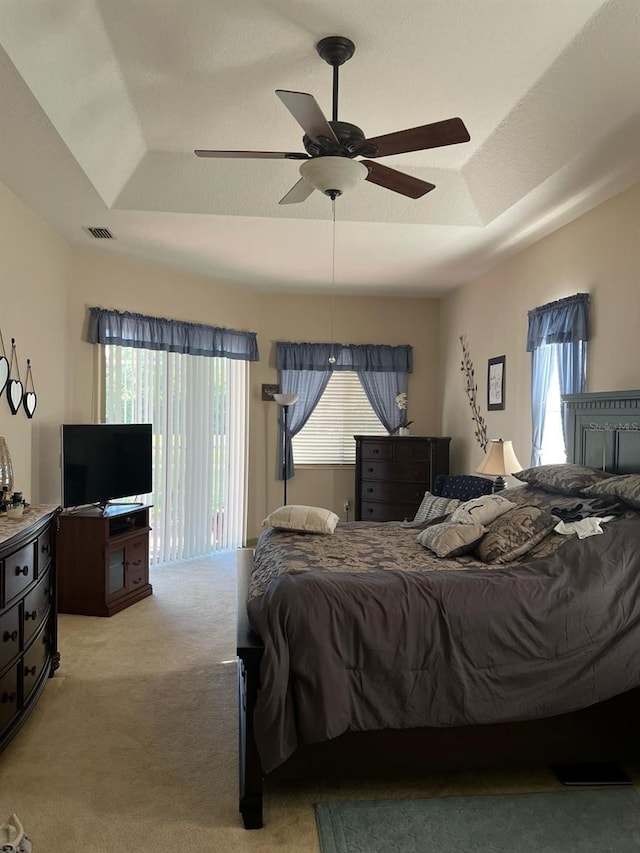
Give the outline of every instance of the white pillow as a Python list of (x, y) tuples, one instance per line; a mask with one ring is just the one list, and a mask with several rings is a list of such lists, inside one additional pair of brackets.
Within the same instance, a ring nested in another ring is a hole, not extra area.
[(263, 527), (268, 527), (323, 534), (333, 534), (339, 520), (339, 516), (330, 510), (318, 507), (299, 505), (287, 505), (279, 508), (270, 514), (263, 522)]
[(450, 521), (455, 523), (487, 525), (504, 513), (514, 508), (516, 504), (499, 494), (489, 494), (462, 503), (452, 514)]
[(474, 549), (486, 532), (486, 528), (480, 524), (470, 523), (464, 523), (443, 522), (426, 528), (417, 535), (416, 540), (419, 544), (435, 553), (439, 557), (454, 557), (468, 553)]

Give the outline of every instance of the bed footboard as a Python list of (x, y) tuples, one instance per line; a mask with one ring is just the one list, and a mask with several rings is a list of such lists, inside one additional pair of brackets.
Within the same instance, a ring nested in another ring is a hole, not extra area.
[(259, 682), (260, 663), (264, 649), (262, 642), (249, 625), (246, 609), (246, 597), (248, 578), (252, 563), (252, 553), (247, 549), (241, 549), (237, 555), (238, 603), (237, 632), (239, 718), (239, 810), (242, 816), (245, 829), (260, 829), (263, 825), (263, 772), (255, 741), (253, 725), (253, 717)]

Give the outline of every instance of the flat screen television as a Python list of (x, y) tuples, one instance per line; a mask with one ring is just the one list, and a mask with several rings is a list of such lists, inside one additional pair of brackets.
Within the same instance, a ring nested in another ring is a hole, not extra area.
[(152, 424), (63, 424), (61, 430), (62, 505), (67, 508), (96, 504), (104, 506), (110, 501), (144, 495), (152, 491)]

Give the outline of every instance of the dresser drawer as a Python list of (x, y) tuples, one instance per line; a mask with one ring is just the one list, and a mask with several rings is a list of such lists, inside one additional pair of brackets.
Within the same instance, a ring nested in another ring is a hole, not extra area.
[(18, 710), (18, 676), (17, 667), (13, 666), (5, 675), (0, 678), (0, 734), (16, 715)]
[(404, 482), (409, 481), (425, 483), (429, 481), (430, 469), (428, 462), (371, 462), (367, 461), (362, 463), (362, 481), (369, 480), (384, 480), (390, 482)]
[(23, 700), (26, 704), (31, 693), (39, 681), (44, 669), (49, 663), (51, 651), (49, 634), (45, 623), (37, 636), (28, 650), (24, 655), (22, 664), (23, 668)]
[(8, 556), (4, 561), (5, 595), (4, 602), (5, 606), (32, 583), (35, 578), (35, 559), (34, 542)]
[(419, 506), (426, 490), (423, 483), (401, 482), (386, 482), (383, 480), (363, 480), (361, 488), (361, 496), (363, 501), (384, 501), (390, 503), (409, 503), (413, 505)]
[(24, 606), (24, 644), (26, 645), (31, 638), (38, 630), (47, 616), (48, 615), (52, 599), (52, 591), (49, 573), (47, 571), (32, 591), (25, 597)]
[(406, 519), (412, 519), (415, 515), (417, 504), (414, 508), (409, 504), (395, 504), (380, 502), (361, 501), (360, 516), (362, 521), (374, 521), (378, 522), (393, 521), (402, 521)]
[(396, 442), (393, 447), (393, 458), (398, 461), (430, 461), (432, 444), (421, 440), (405, 439)]
[(19, 605), (15, 605), (12, 609), (0, 616), (0, 672), (17, 655), (20, 649), (20, 616)]
[(362, 460), (388, 460), (392, 458), (392, 454), (393, 446), (387, 442), (379, 441), (363, 441), (361, 445)]
[(38, 575), (40, 578), (51, 562), (53, 547), (53, 540), (51, 528), (49, 526), (37, 539)]

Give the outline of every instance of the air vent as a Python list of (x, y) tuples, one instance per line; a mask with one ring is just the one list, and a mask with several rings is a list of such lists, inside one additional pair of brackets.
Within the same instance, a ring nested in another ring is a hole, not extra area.
[(90, 227), (88, 226), (83, 229), (94, 238), (97, 239), (115, 239), (111, 233), (107, 228), (101, 227)]

